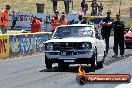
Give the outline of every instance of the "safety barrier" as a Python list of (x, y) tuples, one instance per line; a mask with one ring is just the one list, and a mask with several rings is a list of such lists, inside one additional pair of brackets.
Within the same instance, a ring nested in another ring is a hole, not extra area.
[(45, 41), (46, 41), (51, 38), (52, 33), (50, 32), (43, 32), (39, 33), (39, 32), (37, 33), (29, 33), (13, 34), (8, 34), (0, 35), (0, 58), (16, 57), (30, 55), (39, 53), (43, 53), (44, 49), (44, 45)]

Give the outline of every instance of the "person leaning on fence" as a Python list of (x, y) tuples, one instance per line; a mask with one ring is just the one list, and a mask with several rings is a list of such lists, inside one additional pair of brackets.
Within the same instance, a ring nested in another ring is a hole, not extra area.
[(68, 25), (69, 23), (69, 22), (65, 17), (65, 13), (63, 12), (61, 17), (60, 20), (60, 24), (63, 25)]
[(52, 34), (54, 32), (57, 26), (60, 26), (60, 17), (58, 16), (59, 12), (57, 9), (54, 13), (56, 14), (53, 16), (51, 21), (52, 29), (51, 28)]
[(35, 16), (34, 15), (30, 24), (31, 26), (31, 33), (40, 32), (41, 27), (41, 23), (39, 19)]
[(2, 34), (3, 34), (7, 33), (8, 21), (9, 21), (8, 18), (9, 18), (9, 14), (10, 6), (8, 5), (6, 5), (6, 9), (1, 12), (0, 15), (0, 27)]
[(120, 53), (121, 57), (125, 58), (123, 57), (125, 57), (124, 54), (124, 30), (125, 22), (124, 21), (120, 19), (120, 14), (118, 14), (117, 13), (116, 18), (118, 20), (113, 23), (114, 35), (114, 48), (113, 48), (115, 55), (111, 56), (113, 57), (117, 57), (118, 53), (118, 44), (120, 48)]

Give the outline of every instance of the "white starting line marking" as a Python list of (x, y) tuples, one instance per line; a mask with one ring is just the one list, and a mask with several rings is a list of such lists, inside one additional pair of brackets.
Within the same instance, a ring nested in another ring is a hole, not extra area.
[(132, 88), (132, 80), (131, 78), (131, 82), (127, 84), (121, 84), (115, 87), (116, 88)]

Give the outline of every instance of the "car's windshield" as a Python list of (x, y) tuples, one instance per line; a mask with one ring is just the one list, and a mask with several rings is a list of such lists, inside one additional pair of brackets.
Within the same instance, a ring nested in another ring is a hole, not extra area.
[(60, 38), (73, 37), (93, 37), (93, 33), (92, 28), (91, 26), (66, 26), (64, 27), (58, 27), (55, 33), (54, 32), (53, 38)]

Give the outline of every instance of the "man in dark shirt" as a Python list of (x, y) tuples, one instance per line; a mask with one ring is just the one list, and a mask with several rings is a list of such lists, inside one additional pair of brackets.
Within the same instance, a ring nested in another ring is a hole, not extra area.
[(82, 20), (82, 17), (83, 19), (82, 15), (80, 15), (78, 16), (79, 22)]
[(14, 29), (15, 26), (17, 21), (17, 16), (19, 12), (17, 12), (13, 10), (12, 13), (11, 17), (12, 15), (12, 24), (11, 29)]
[(106, 44), (106, 56), (108, 54), (109, 46), (109, 39), (112, 27), (112, 20), (110, 16), (111, 15), (111, 11), (109, 9), (107, 12), (107, 17), (103, 18), (102, 23), (102, 30), (101, 28), (102, 39), (104, 39)]
[(98, 15), (97, 11), (99, 6), (96, 1), (97, 0), (93, 0), (91, 5), (92, 9), (91, 12), (91, 16), (95, 16)]
[(70, 4), (72, 0), (64, 0), (65, 9), (65, 13), (68, 14), (69, 14), (69, 4)]
[(85, 16), (86, 14), (87, 9), (88, 11), (88, 5), (85, 0), (82, 0), (81, 4), (82, 10), (84, 13)]
[(125, 22), (120, 19), (120, 14), (118, 14), (116, 15), (117, 21), (116, 20), (113, 24), (114, 34), (114, 48), (113, 48), (115, 55), (111, 57), (117, 57), (118, 53), (118, 44), (120, 48), (120, 53), (121, 57), (125, 57), (124, 54), (124, 28)]
[(51, 0), (53, 3), (53, 11), (55, 12), (57, 10), (57, 6), (58, 0)]

